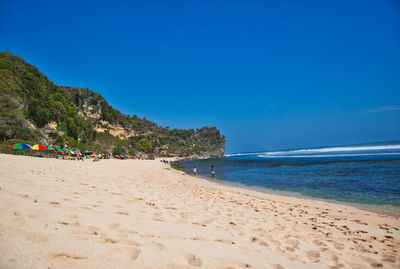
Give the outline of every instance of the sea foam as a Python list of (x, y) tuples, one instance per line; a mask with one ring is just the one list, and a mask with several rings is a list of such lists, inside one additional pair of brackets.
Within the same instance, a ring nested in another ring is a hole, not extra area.
[[(246, 153), (228, 154), (224, 155), (227, 157), (246, 156), (250, 156), (257, 155), (258, 157), (277, 156), (291, 156), (299, 154), (310, 154), (319, 153), (342, 152), (346, 152), (369, 151), (387, 151), (400, 149), (400, 144), (394, 144), (392, 145), (386, 145), (364, 146), (350, 146), (330, 147), (320, 148), (302, 149), (282, 151), (261, 152), (251, 153)], [(328, 155), (320, 155), (322, 158)], [(349, 156), (354, 156), (353, 154)]]

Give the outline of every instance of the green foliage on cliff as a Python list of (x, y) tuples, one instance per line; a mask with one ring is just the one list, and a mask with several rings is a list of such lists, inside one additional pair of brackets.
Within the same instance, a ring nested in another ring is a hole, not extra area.
[[(82, 151), (91, 150), (95, 151), (129, 153), (133, 152), (151, 154), (159, 156), (173, 156), (210, 155), (219, 156), (223, 155), (225, 147), (225, 139), (215, 127), (204, 127), (197, 130), (170, 129), (161, 127), (145, 118), (141, 119), (135, 115), (124, 115), (109, 105), (101, 95), (88, 89), (61, 86), (57, 86), (34, 66), (27, 63), (21, 58), (6, 51), (0, 53), (0, 141), (3, 152), (10, 139), (20, 139), (49, 144), (60, 145), (67, 144), (70, 148)], [(49, 123), (56, 126), (56, 130), (49, 127)], [(116, 135), (115, 130), (120, 130)]]
[(147, 153), (151, 152), (152, 148), (152, 144), (147, 140), (149, 139), (143, 138), (139, 140), (137, 145), (138, 149), (142, 151)]
[(117, 155), (123, 154), (125, 153), (123, 148), (122, 148), (120, 144), (118, 144), (113, 148), (112, 153), (112, 154)]

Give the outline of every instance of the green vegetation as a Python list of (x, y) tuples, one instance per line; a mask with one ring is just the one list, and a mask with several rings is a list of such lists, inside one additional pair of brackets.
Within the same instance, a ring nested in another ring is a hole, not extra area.
[(196, 130), (172, 129), (162, 127), (144, 118), (140, 118), (135, 115), (124, 115), (109, 105), (101, 95), (88, 89), (61, 86), (57, 86), (35, 67), (27, 63), (21, 58), (6, 51), (0, 53), (0, 142), (1, 150), (14, 139), (21, 139), (36, 143), (59, 145), (67, 144), (70, 148), (82, 151), (88, 150), (119, 154), (132, 153), (146, 154), (150, 156), (180, 156), (184, 157), (196, 155), (207, 156), (222, 156), (225, 148), (225, 139), (215, 127), (205, 127)]
[(117, 155), (123, 154), (124, 152), (124, 151), (120, 144), (118, 144), (113, 148), (112, 153), (112, 154)]
[(152, 148), (152, 146), (150, 142), (145, 138), (143, 138), (139, 140), (137, 145), (138, 149), (142, 151), (147, 153), (151, 152)]

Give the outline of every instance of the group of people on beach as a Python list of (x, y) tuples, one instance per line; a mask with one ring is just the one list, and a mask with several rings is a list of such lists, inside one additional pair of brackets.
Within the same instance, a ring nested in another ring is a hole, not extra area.
[[(213, 165), (211, 165), (210, 169), (212, 177), (215, 177), (215, 169)], [(195, 167), (193, 167), (193, 172), (194, 176), (197, 176), (197, 168)]]

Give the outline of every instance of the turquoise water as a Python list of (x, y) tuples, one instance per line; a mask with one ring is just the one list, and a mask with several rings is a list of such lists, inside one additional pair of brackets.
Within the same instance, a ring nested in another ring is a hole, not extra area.
[(211, 178), (210, 166), (214, 165), (216, 173), (215, 181), (235, 185), (239, 185), (266, 190), (282, 191), (304, 196), (342, 202), (381, 207), (400, 212), (400, 141), (383, 144), (375, 144), (307, 149), (302, 149), (232, 154), (222, 158), (184, 161), (179, 164), (190, 174), (196, 166), (199, 176)]

